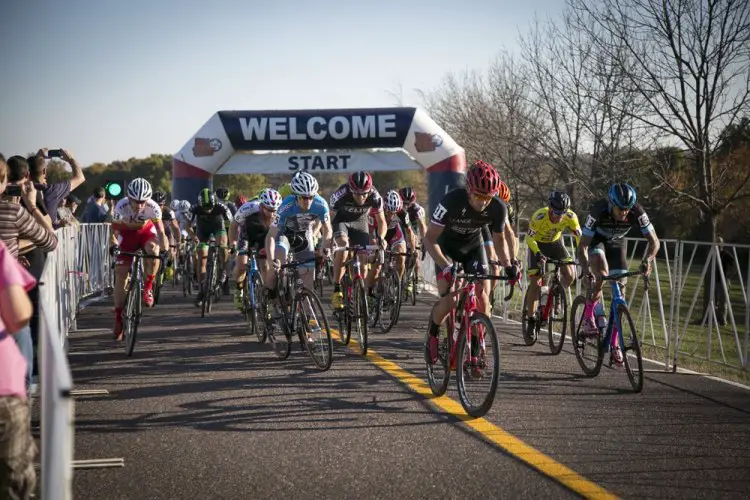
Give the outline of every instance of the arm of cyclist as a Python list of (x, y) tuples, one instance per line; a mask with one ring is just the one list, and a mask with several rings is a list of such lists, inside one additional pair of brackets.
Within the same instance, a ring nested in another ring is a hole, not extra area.
[(228, 235), (228, 243), (232, 249), (237, 247), (238, 233), (239, 233), (238, 228), (238, 224), (233, 218), (230, 224)]
[(384, 212), (381, 208), (376, 214), (375, 218), (377, 223), (377, 232), (380, 242), (385, 241), (385, 236), (387, 232), (387, 224), (385, 218)]
[(644, 257), (642, 261), (641, 267), (644, 272), (646, 276), (650, 275), (652, 268), (652, 263), (656, 256), (660, 248), (660, 241), (657, 236), (653, 230), (646, 234), (646, 238), (648, 242), (648, 247), (649, 251)]
[(265, 241), (265, 246), (266, 256), (267, 262), (271, 263), (275, 261), (275, 256), (276, 238), (278, 234), (278, 226), (272, 225), (269, 229)]
[(322, 249), (330, 249), (333, 242), (332, 241), (333, 232), (331, 224), (330, 219), (326, 216), (321, 224), (321, 231), (323, 239)]
[(589, 247), (593, 237), (593, 235), (583, 234), (579, 241), (578, 246), (578, 260), (581, 267), (581, 276), (586, 276), (589, 272), (589, 258), (588, 260)]
[(154, 223), (157, 229), (157, 234), (159, 238), (160, 252), (167, 252), (169, 249), (169, 242), (162, 219), (158, 219), (154, 221)]
[(504, 229), (504, 235), (505, 239), (509, 246), (511, 260), (515, 260), (517, 257), (519, 249), (519, 241), (511, 224), (510, 221), (506, 221)]
[(437, 266), (443, 270), (451, 266), (437, 243), (437, 240), (444, 230), (444, 226), (441, 226), (432, 222), (430, 222), (424, 237), (424, 244), (427, 251)]

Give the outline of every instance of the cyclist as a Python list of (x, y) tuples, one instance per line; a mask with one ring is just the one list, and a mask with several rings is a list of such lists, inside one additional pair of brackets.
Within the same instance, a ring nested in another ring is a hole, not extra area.
[(238, 210), (244, 204), (248, 201), (247, 197), (243, 195), (237, 195), (235, 198), (235, 204)]
[[(276, 271), (285, 261), (290, 252), (294, 254), (296, 260), (305, 260), (313, 258), (315, 245), (313, 239), (315, 229), (318, 224), (322, 225), (322, 230), (326, 253), (330, 244), (332, 232), (328, 204), (318, 193), (319, 186), (317, 180), (308, 172), (296, 172), (293, 177), (290, 185), (293, 195), (284, 199), (277, 216), (267, 234), (265, 243), (266, 255), (273, 263)], [(300, 274), (306, 287), (312, 291), (313, 287), (315, 261), (302, 266)], [(266, 286), (269, 290), (269, 298), (274, 299), (276, 295), (277, 276), (275, 272), (269, 272), (266, 281)]]
[[(419, 275), (421, 267), (421, 259), (417, 252), (416, 245), (422, 246), (422, 257), (425, 251), (422, 244), (422, 240), (427, 230), (426, 218), (424, 209), (416, 200), (416, 195), (412, 187), (404, 187), (399, 190), (404, 206), (409, 218), (414, 236), (414, 246), (407, 246), (408, 250), (415, 253), (412, 257), (414, 260), (414, 272)], [(411, 280), (407, 285), (407, 293), (411, 293)]]
[[(516, 233), (513, 227), (515, 224), (515, 214), (510, 201), (511, 194), (507, 184), (500, 179), (497, 197), (505, 204), (508, 214), (508, 219), (505, 224), (504, 233), (505, 242), (508, 247), (511, 258), (511, 263), (515, 265), (520, 270), (520, 263), (516, 258), (520, 244)], [(489, 261), (497, 261), (497, 257), (490, 229), (486, 226), (483, 230), (484, 245)], [(490, 286), (491, 310), (494, 306), (495, 300), (495, 289), (497, 284), (497, 280), (491, 280)], [(489, 267), (491, 273), (496, 276), (499, 272), (499, 267), (491, 263)]]
[[(405, 253), (408, 245), (410, 249), (415, 247), (415, 239), (408, 211), (404, 208), (402, 198), (398, 191), (394, 190), (387, 191), (384, 203), (387, 230), (384, 238), (390, 250), (399, 253)], [(394, 266), (401, 282), (403, 280), (406, 257), (402, 255), (399, 255), (394, 258)]]
[[(234, 303), (237, 308), (242, 309), (244, 282), (246, 278), (247, 252), (252, 248), (258, 250), (260, 256), (265, 256), (264, 245), (268, 231), (282, 202), (280, 194), (273, 189), (267, 188), (259, 194), (258, 200), (252, 200), (245, 203), (240, 207), (230, 226), (229, 237), (232, 247), (238, 250), (234, 275), (236, 283), (236, 289), (234, 293)], [(259, 264), (264, 274), (268, 273), (269, 263), (267, 259), (261, 259)]]
[[(368, 227), (368, 217), (370, 209), (376, 209), (375, 218), (377, 222), (377, 231), (376, 240), (383, 249), (385, 245), (385, 235), (387, 227), (383, 212), (383, 201), (377, 190), (373, 187), (372, 176), (367, 172), (356, 172), (350, 175), (347, 184), (342, 185), (331, 195), (329, 205), (334, 214), (332, 222), (335, 242), (338, 247), (355, 246), (367, 246), (370, 242)], [(334, 256), (334, 289), (331, 300), (334, 309), (341, 309), (343, 305), (343, 294), (341, 290), (341, 282), (344, 272), (345, 252), (337, 252)], [(365, 284), (368, 289), (372, 289), (375, 279), (375, 273), (379, 271), (380, 264), (376, 263), (370, 267), (365, 280)]]
[[(161, 211), (157, 203), (151, 199), (152, 191), (150, 183), (142, 178), (136, 178), (127, 185), (127, 196), (119, 201), (115, 207), (111, 226), (113, 243), (125, 252), (134, 252), (140, 248), (148, 255), (158, 256), (161, 248), (165, 252), (169, 250), (169, 244), (164, 228)], [(114, 293), (115, 315), (114, 336), (118, 341), (123, 339), (122, 311), (125, 299), (125, 291), (124, 287), (132, 257), (120, 255), (116, 263)], [(143, 294), (143, 301), (149, 307), (153, 306), (154, 301), (152, 289), (159, 261), (154, 259), (144, 259), (145, 280)]]
[(174, 273), (174, 266), (177, 243), (179, 240), (179, 229), (173, 210), (169, 207), (165, 206), (167, 197), (165, 193), (161, 191), (154, 191), (152, 198), (159, 206), (162, 213), (162, 220), (169, 244), (169, 258), (166, 264), (164, 280), (172, 280)]
[[(570, 208), (570, 198), (566, 193), (559, 191), (552, 191), (548, 197), (548, 206), (535, 211), (530, 220), (526, 240), (529, 251), (528, 273), (529, 281), (525, 299), (527, 306), (527, 331), (532, 331), (534, 326), (534, 313), (536, 309), (544, 266), (546, 259), (563, 260), (569, 260), (570, 256), (561, 237), (566, 228), (574, 234), (576, 245), (580, 242), (581, 230), (577, 216)], [(562, 285), (567, 289), (574, 280), (575, 267), (571, 264), (561, 267)]]
[[(478, 160), (471, 166), (466, 175), (466, 188), (458, 188), (446, 194), (434, 210), (424, 241), (425, 247), (434, 260), (439, 294), (439, 298), (432, 311), (429, 323), (429, 345), (431, 358), (434, 363), (438, 356), (438, 337), (439, 327), (456, 304), (452, 295), (448, 293), (451, 280), (451, 267), (448, 259), (461, 263), (467, 272), (487, 272), (487, 255), (483, 248), (482, 228), (488, 224), (495, 247), (499, 254), (499, 261), (505, 268), (506, 275), (513, 280), (517, 278), (517, 266), (511, 263), (510, 255), (504, 236), (507, 219), (507, 207), (496, 195), (499, 188), (500, 178), (496, 170), (488, 163)], [(482, 282), (479, 309), (489, 316), (490, 310), (489, 296), (490, 283), (486, 280)]]
[[(228, 257), (227, 246), (227, 236), (225, 222), (226, 218), (231, 220), (231, 214), (226, 206), (222, 202), (218, 201), (210, 189), (205, 188), (200, 191), (196, 204), (190, 208), (191, 224), (195, 224), (195, 229), (188, 226), (187, 230), (191, 237), (196, 238), (199, 242), (197, 253), (199, 260), (199, 283), (203, 284), (205, 279), (207, 262), (209, 241), (213, 237), (221, 248), (218, 269), (223, 270)], [(197, 294), (195, 305), (200, 308), (208, 284), (206, 283)], [(224, 272), (217, 282), (221, 283), (225, 280)]]
[[(238, 207), (234, 202), (230, 200), (230, 191), (226, 188), (223, 187), (216, 189), (215, 194), (217, 199), (229, 208), (232, 217), (236, 214)], [(232, 220), (231, 219), (225, 221), (227, 228)]]
[[(647, 276), (651, 271), (651, 265), (660, 248), (660, 242), (646, 212), (638, 202), (635, 189), (625, 182), (611, 185), (606, 199), (599, 200), (593, 204), (586, 218), (582, 231), (583, 235), (578, 246), (578, 255), (582, 270), (581, 274), (593, 279), (593, 275), (604, 276), (609, 274), (627, 271), (626, 245), (624, 238), (632, 227), (638, 227), (648, 242), (648, 251), (641, 263), (641, 268)], [(592, 300), (598, 300), (596, 311), (584, 318), (584, 327), (587, 334), (597, 334), (597, 327), (594, 315), (604, 317), (602, 294), (603, 281), (598, 280), (594, 283)], [(623, 359), (619, 346), (613, 354), (616, 362), (621, 363)]]

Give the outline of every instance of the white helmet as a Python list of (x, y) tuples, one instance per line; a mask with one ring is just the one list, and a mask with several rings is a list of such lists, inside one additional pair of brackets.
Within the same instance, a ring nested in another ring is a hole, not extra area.
[(306, 172), (296, 172), (291, 181), (291, 190), (296, 195), (309, 196), (313, 196), (317, 194), (319, 186), (317, 180), (310, 174)]
[(180, 203), (180, 210), (183, 212), (187, 212), (190, 210), (191, 206), (190, 202), (187, 200), (182, 200)]
[(145, 201), (151, 198), (152, 194), (152, 190), (151, 186), (149, 182), (142, 178), (136, 178), (129, 183), (127, 189), (127, 195), (128, 197), (137, 201)]
[(277, 210), (280, 206), (282, 202), (282, 198), (279, 192), (275, 190), (270, 188), (266, 188), (261, 192), (259, 196), (259, 200), (260, 204), (272, 210)]
[(396, 212), (400, 211), (403, 207), (403, 202), (398, 192), (394, 190), (390, 190), (386, 195), (385, 206), (386, 211), (391, 212)]
[(177, 211), (180, 209), (181, 205), (181, 201), (175, 199), (171, 201), (170, 205), (170, 209), (173, 211)]

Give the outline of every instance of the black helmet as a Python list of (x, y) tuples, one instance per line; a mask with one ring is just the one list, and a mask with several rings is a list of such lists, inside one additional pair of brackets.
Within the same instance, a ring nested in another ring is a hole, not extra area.
[(215, 193), (217, 198), (222, 201), (227, 201), (229, 198), (230, 193), (228, 189), (223, 187), (221, 188), (216, 189)]
[(610, 187), (608, 194), (609, 201), (615, 206), (624, 210), (629, 210), (635, 205), (637, 197), (635, 189), (628, 184), (624, 183), (615, 184)]
[(212, 209), (216, 203), (216, 199), (214, 194), (207, 188), (205, 188), (200, 191), (197, 201), (199, 206), (206, 209)]
[(399, 190), (399, 193), (402, 199), (404, 204), (408, 206), (412, 204), (416, 201), (416, 195), (411, 187), (404, 187)]
[(548, 203), (550, 207), (555, 211), (560, 211), (560, 212), (568, 210), (570, 207), (570, 200), (569, 196), (565, 193), (560, 191), (554, 191), (549, 194), (548, 199)]
[(155, 191), (152, 196), (152, 198), (157, 204), (161, 205), (165, 203), (166, 201), (166, 195), (164, 192), (160, 191)]

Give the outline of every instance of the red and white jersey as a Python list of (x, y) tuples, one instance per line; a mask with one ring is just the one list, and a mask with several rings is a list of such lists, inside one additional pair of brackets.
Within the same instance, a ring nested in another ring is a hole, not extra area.
[(128, 198), (127, 197), (120, 200), (115, 207), (114, 211), (113, 220), (115, 223), (119, 223), (131, 228), (140, 227), (145, 225), (149, 222), (154, 223), (162, 219), (162, 213), (160, 208), (156, 202), (150, 199), (146, 201), (145, 205), (138, 211), (134, 210)]

